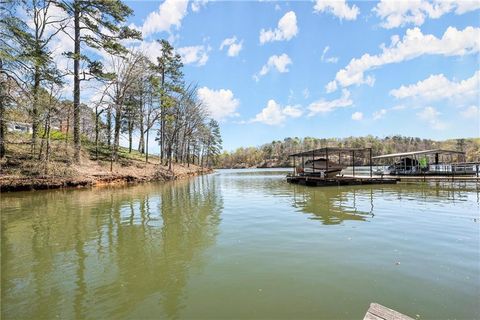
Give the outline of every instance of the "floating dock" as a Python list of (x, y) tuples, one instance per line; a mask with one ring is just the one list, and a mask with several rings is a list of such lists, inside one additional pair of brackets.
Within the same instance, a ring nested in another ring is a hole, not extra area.
[(373, 177), (365, 176), (340, 176), (328, 178), (324, 178), (316, 176), (306, 175), (289, 175), (287, 178), (287, 182), (295, 184), (310, 186), (335, 186), (358, 185), (387, 184), (394, 184), (398, 182), (455, 182), (468, 182), (480, 184), (480, 177), (472, 176), (433, 176), (429, 175), (421, 176), (372, 176)]
[(364, 320), (413, 320), (413, 318), (407, 316), (396, 311), (381, 305), (377, 303), (371, 303), (369, 308), (364, 318)]
[(393, 178), (371, 177), (359, 177), (361, 176), (351, 177), (340, 176), (329, 178), (324, 178), (316, 176), (306, 175), (287, 176), (287, 182), (295, 184), (310, 186), (334, 186), (357, 185), (387, 184), (396, 184), (399, 178)]

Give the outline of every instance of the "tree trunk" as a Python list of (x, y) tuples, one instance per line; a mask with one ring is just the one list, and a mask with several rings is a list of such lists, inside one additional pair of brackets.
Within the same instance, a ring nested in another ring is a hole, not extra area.
[(163, 161), (164, 155), (164, 139), (165, 133), (164, 135), (165, 119), (165, 113), (163, 109), (163, 105), (164, 93), (163, 95), (165, 80), (165, 73), (164, 68), (162, 68), (161, 81), (161, 87), (160, 104), (159, 108), (160, 112), (160, 163), (164, 162)]
[(42, 158), (45, 141), (46, 137), (48, 122), (48, 114), (46, 120), (45, 118), (44, 131), (41, 142), (40, 147), (38, 158), (39, 161), (44, 160), (45, 157)]
[[(129, 143), (129, 153), (133, 152), (132, 151), (132, 144), (133, 140), (132, 142), (133, 128), (133, 124), (131, 123), (129, 123), (128, 126)], [(130, 119), (129, 121), (131, 121)]]
[(149, 138), (149, 128), (147, 128), (146, 133), (146, 144), (145, 142), (146, 146), (145, 151), (146, 159), (146, 163), (148, 163), (148, 158), (149, 154), (148, 150)]
[(112, 109), (110, 105), (107, 110), (107, 125), (106, 123), (107, 129), (107, 143), (108, 147), (111, 147), (111, 142), (112, 124)]
[(66, 154), (68, 157), (68, 139), (70, 130), (70, 107), (68, 107), (67, 114), (67, 124), (65, 138), (65, 146)]
[(145, 151), (144, 130), (144, 124), (143, 115), (144, 114), (140, 115), (139, 129), (140, 133), (140, 137), (139, 142), (138, 151), (143, 154)]
[[(5, 108), (6, 102), (5, 100), (6, 94), (3, 92), (5, 87), (3, 83), (0, 83), (0, 159), (4, 157), (6, 153), (5, 144), (5, 134), (6, 130), (5, 129), (6, 125), (5, 120)], [(1, 58), (0, 61), (0, 71), (3, 67), (3, 62)]]
[(80, 150), (81, 146), (80, 131), (80, 80), (79, 76), (80, 66), (80, 14), (79, 1), (75, 0), (73, 7), (74, 7), (74, 88), (73, 93), (74, 115), (74, 160), (76, 163), (80, 163)]
[(50, 137), (51, 127), (50, 118), (49, 121), (47, 131), (46, 151), (46, 167), (45, 174), (48, 174), (48, 166), (50, 159)]
[(171, 144), (169, 144), (168, 151), (168, 161), (169, 171), (172, 171), (172, 148)]
[(98, 149), (99, 131), (99, 118), (100, 114), (98, 112), (98, 105), (95, 110), (95, 160), (98, 160)]
[(121, 112), (120, 105), (116, 104), (115, 122), (114, 133), (114, 160), (118, 162), (119, 137), (120, 135), (121, 123)]
[(32, 132), (31, 149), (31, 153), (32, 157), (35, 157), (36, 151), (37, 139), (38, 131), (39, 103), (39, 99), (40, 77), (40, 73), (39, 66), (37, 65), (35, 66), (34, 77), (33, 95), (32, 116)]
[(187, 143), (186, 157), (187, 163), (187, 167), (190, 167), (190, 140), (188, 140)]

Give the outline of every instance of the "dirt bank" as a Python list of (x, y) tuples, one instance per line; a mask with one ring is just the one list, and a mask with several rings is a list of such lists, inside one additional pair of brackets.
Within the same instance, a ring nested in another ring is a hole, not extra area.
[(56, 174), (28, 176), (20, 173), (6, 174), (0, 175), (0, 192), (22, 191), (65, 188), (80, 187), (96, 187), (138, 183), (152, 181), (166, 181), (182, 179), (213, 172), (211, 168), (203, 168), (193, 165), (190, 166), (177, 164), (173, 166), (173, 172), (169, 171), (167, 167), (156, 164), (135, 162), (126, 165), (114, 165), (111, 172), (109, 164), (102, 162), (89, 161), (79, 166), (72, 166), (63, 172), (68, 172), (68, 174), (54, 175)]

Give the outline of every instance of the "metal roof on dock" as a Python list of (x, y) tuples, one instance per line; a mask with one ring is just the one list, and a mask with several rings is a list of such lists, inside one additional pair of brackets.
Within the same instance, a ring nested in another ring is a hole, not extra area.
[(381, 159), (388, 158), (401, 157), (418, 155), (431, 154), (460, 154), (464, 155), (466, 153), (464, 152), (452, 150), (438, 149), (432, 149), (430, 150), (425, 150), (408, 152), (398, 153), (389, 154), (372, 157), (372, 159)]
[(355, 151), (359, 151), (361, 152), (370, 150), (372, 148), (351, 148), (329, 147), (323, 147), (325, 148), (314, 149), (289, 155), (289, 157), (291, 157), (312, 156), (314, 153), (316, 157), (317, 156), (325, 155), (327, 152), (336, 153), (349, 153)]

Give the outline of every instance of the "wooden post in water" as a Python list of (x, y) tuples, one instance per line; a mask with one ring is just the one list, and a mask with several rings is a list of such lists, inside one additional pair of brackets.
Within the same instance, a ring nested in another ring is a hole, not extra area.
[(297, 175), (296, 174), (296, 160), (295, 162), (296, 156), (293, 156), (293, 176)]
[(352, 150), (352, 161), (353, 173), (353, 177), (355, 177), (355, 150)]
[(370, 177), (374, 176), (373, 175), (372, 166), (372, 148), (369, 148), (369, 156), (370, 172)]
[(328, 154), (328, 147), (325, 148), (326, 152), (326, 166), (325, 177), (326, 179), (326, 175), (327, 173), (329, 168), (328, 167), (329, 163), (328, 162), (329, 159)]
[(315, 172), (315, 150), (313, 150), (312, 153), (313, 157), (312, 155), (312, 168), (314, 174)]

